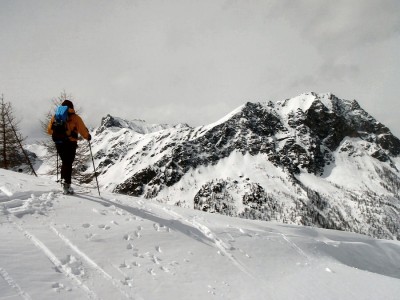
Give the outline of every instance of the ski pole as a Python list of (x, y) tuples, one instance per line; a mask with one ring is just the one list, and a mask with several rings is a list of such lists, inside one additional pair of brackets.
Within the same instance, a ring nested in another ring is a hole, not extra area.
[(96, 170), (93, 156), (92, 152), (91, 143), (89, 139), (88, 143), (89, 141), (89, 145), (90, 153), (93, 165), (95, 177), (96, 178), (96, 182), (99, 196), (101, 197), (99, 187), (98, 181), (97, 174)]
[(56, 171), (57, 169), (56, 173), (57, 171), (57, 175), (56, 180), (57, 178), (56, 182), (58, 183), (59, 182), (58, 178), (59, 168), (59, 163), (58, 165), (59, 159), (58, 161), (59, 155), (57, 149), (56, 151), (57, 155), (56, 153), (57, 158), (56, 161), (57, 161), (56, 165), (57, 163)]

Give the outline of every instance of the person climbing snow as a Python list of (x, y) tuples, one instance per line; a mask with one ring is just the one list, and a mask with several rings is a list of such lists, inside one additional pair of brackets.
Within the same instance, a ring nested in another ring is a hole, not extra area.
[(57, 107), (56, 112), (49, 122), (47, 130), (49, 135), (51, 135), (56, 147), (58, 155), (60, 156), (62, 162), (61, 171), (61, 179), (63, 186), (63, 190), (64, 194), (73, 194), (73, 190), (71, 186), (72, 168), (76, 153), (78, 137), (78, 133), (85, 139), (89, 141), (91, 140), (91, 136), (81, 117), (75, 113), (73, 103), (69, 100), (64, 100), (61, 105), (62, 106)]

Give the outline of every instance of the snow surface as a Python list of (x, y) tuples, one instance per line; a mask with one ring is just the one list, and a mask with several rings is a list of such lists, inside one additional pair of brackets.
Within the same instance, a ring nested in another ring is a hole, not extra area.
[(399, 299), (400, 289), (400, 242), (374, 239), (365, 236), (343, 232), (226, 217), (159, 203), (154, 201), (103, 192), (100, 198), (94, 189), (76, 186), (77, 194), (73, 196), (61, 195), (59, 186), (48, 179), (34, 177), (0, 169), (0, 299), (245, 299)]

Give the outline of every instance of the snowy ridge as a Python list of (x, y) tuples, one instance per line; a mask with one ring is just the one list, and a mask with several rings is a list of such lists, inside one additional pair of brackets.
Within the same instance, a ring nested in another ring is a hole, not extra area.
[[(373, 239), (365, 236), (337, 231), (240, 219), (162, 204), (152, 200), (103, 192), (102, 198), (98, 197), (95, 190), (88, 194), (62, 195), (59, 186), (51, 181), (11, 172), (0, 169), (0, 190), (12, 191), (6, 195), (1, 192), (0, 235), (2, 239), (0, 246), (0, 299), (126, 299), (249, 299), (260, 299), (260, 294), (269, 299), (397, 299), (400, 291), (400, 242)], [(34, 198), (38, 200), (37, 209), (21, 215), (17, 214)], [(19, 206), (7, 207), (10, 201), (19, 201)]]
[(276, 104), (281, 107), (280, 111), (282, 116), (286, 116), (295, 111), (300, 110), (304, 112), (308, 110), (315, 101), (318, 100), (322, 102), (326, 108), (332, 111), (333, 106), (331, 101), (332, 95), (331, 93), (319, 94), (313, 92), (305, 93), (293, 98), (282, 101), (278, 101)]
[(194, 138), (197, 138), (202, 136), (202, 135), (215, 127), (219, 126), (219, 125), (223, 124), (229, 120), (237, 114), (241, 112), (244, 107), (244, 105), (240, 106), (233, 111), (217, 121), (213, 123), (209, 124), (205, 126), (201, 126), (195, 129), (196, 132), (201, 132), (201, 134), (199, 135), (195, 134)]
[(165, 124), (149, 124), (143, 120), (135, 120), (129, 121), (118, 117), (114, 117), (110, 115), (105, 116), (107, 117), (102, 118), (101, 123), (99, 130), (104, 130), (104, 128), (126, 128), (140, 134), (146, 134), (166, 129), (172, 127), (172, 126)]

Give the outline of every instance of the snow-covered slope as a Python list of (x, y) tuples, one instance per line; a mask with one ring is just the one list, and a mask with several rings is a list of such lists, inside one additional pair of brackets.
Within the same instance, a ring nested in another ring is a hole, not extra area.
[[(162, 202), (200, 210), (253, 219), (272, 220), (292, 224), (306, 225), (357, 232), (380, 238), (400, 239), (400, 140), (391, 134), (390, 130), (363, 110), (355, 100), (342, 100), (331, 94), (307, 93), (275, 103), (246, 103), (213, 124), (193, 128), (184, 124), (173, 126), (161, 126), (127, 121), (108, 115), (94, 132), (92, 144), (101, 187), (108, 191), (154, 199)], [(88, 164), (89, 172), (93, 168)]]
[[(374, 239), (361, 235), (330, 230), (235, 218), (162, 204), (152, 200), (103, 192), (102, 197), (96, 195), (97, 191), (75, 185), (79, 192), (74, 196), (65, 196), (60, 193), (60, 187), (50, 180), (11, 172), (0, 169), (0, 299), (150, 299), (154, 300), (185, 299), (257, 299), (343, 299), (397, 299), (400, 292), (400, 242)], [(271, 176), (283, 176), (277, 173)]]

